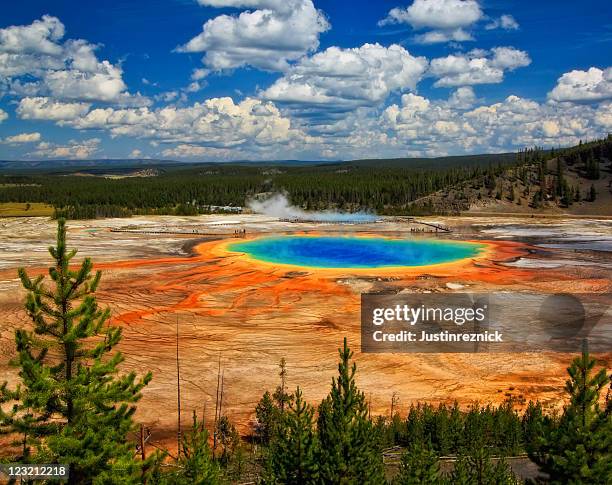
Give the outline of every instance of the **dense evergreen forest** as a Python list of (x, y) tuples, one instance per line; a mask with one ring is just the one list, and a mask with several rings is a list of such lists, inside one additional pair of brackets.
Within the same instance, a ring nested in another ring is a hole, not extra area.
[(536, 149), (519, 152), (517, 163), (506, 167), (501, 173), (493, 174), (488, 173), (447, 187), (413, 202), (409, 207), (414, 214), (420, 207), (422, 214), (451, 214), (491, 207), (502, 212), (518, 212), (522, 213), (543, 210), (558, 210), (565, 212), (574, 208), (580, 213), (609, 215), (609, 209), (605, 205), (612, 202), (612, 136), (607, 138), (577, 145), (567, 149), (544, 151)]
[(127, 216), (134, 214), (167, 214), (190, 215), (209, 212), (211, 206), (244, 206), (248, 199), (262, 193), (287, 191), (293, 203), (308, 209), (340, 208), (349, 211), (366, 209), (384, 213), (386, 209), (404, 207), (417, 198), (445, 187), (484, 174), (494, 175), (506, 165), (456, 167), (436, 169), (427, 169), (341, 164), (298, 167), (274, 167), (243, 165), (233, 165), (165, 167), (156, 177), (128, 177), (116, 179), (68, 174), (16, 175), (0, 177), (0, 202), (43, 202), (54, 206), (58, 214), (70, 218), (83, 218)]
[(0, 203), (45, 203), (54, 206), (56, 217), (77, 218), (120, 217), (138, 214), (166, 214), (189, 215), (223, 210), (226, 206), (243, 207), (251, 197), (274, 192), (286, 192), (294, 204), (309, 210), (334, 208), (347, 211), (368, 210), (383, 214), (404, 214), (424, 210), (410, 204), (421, 197), (468, 180), (495, 178), (507, 168), (549, 156), (549, 152), (539, 149), (534, 149), (515, 154), (487, 155), (425, 159), (364, 160), (338, 163), (273, 165), (249, 164), (208, 164), (147, 166), (148, 176), (130, 176), (130, 167), (109, 167), (112, 177), (104, 176), (102, 167), (74, 169), (58, 168), (42, 168), (5, 171), (0, 177)]
[[(283, 359), (280, 364), (279, 383), (274, 392), (266, 392), (255, 408), (256, 422), (249, 436), (240, 436), (222, 408), (223, 395), (218, 393), (214, 421), (205, 423), (194, 409), (191, 427), (178, 434), (177, 452), (151, 446), (148, 432), (135, 421), (134, 414), (143, 389), (156, 377), (150, 373), (142, 377), (121, 372), (122, 355), (115, 349), (121, 340), (121, 328), (109, 324), (110, 310), (99, 307), (95, 295), (102, 273), (92, 273), (93, 262), (87, 257), (79, 266), (69, 265), (76, 252), (67, 248), (65, 220), (59, 219), (56, 246), (49, 249), (52, 259), (49, 284), (42, 276), (30, 277), (23, 268), (18, 273), (27, 294), (25, 309), (31, 325), (16, 330), (15, 339), (19, 386), (0, 385), (0, 436), (3, 441), (2, 461), (16, 463), (57, 463), (69, 466), (69, 484), (215, 485), (228, 483), (345, 485), (426, 484), (497, 485), (522, 483), (508, 463), (509, 456), (527, 455), (540, 471), (539, 483), (564, 484), (609, 484), (612, 479), (612, 390), (606, 368), (599, 368), (587, 348), (568, 366), (567, 399), (562, 413), (546, 411), (541, 404), (532, 402), (520, 413), (511, 399), (498, 406), (475, 406), (462, 410), (456, 405), (415, 404), (405, 411), (393, 394), (389, 414), (373, 416), (365, 392), (356, 386), (357, 368), (346, 339), (339, 349), (338, 373), (331, 381), (329, 394), (315, 408), (297, 385), (294, 392), (287, 386), (290, 370)], [(390, 449), (400, 456), (395, 465), (389, 461)], [(442, 456), (451, 467), (441, 470)]]
[[(252, 163), (234, 164), (185, 164), (147, 165), (145, 176), (133, 176), (134, 167), (109, 167), (110, 176), (105, 176), (103, 167), (72, 169), (61, 168), (53, 169), (17, 170), (0, 175), (0, 203), (45, 203), (54, 207), (56, 216), (75, 219), (154, 214), (194, 215), (199, 213), (222, 212), (228, 207), (243, 207), (250, 198), (276, 192), (286, 192), (292, 203), (308, 210), (338, 209), (349, 212), (362, 210), (373, 211), (382, 215), (403, 215), (453, 212), (453, 207), (437, 206), (421, 199), (431, 194), (455, 189), (460, 192), (460, 199), (467, 200), (466, 187), (487, 189), (491, 196), (504, 197), (504, 183), (498, 183), (499, 176), (512, 170), (522, 182), (519, 190), (531, 192), (530, 203), (536, 208), (551, 195), (558, 197), (566, 206), (578, 198), (586, 200), (596, 194), (576, 194), (574, 187), (564, 184), (562, 170), (565, 165), (578, 168), (581, 176), (594, 180), (599, 179), (600, 163), (612, 159), (612, 136), (604, 139), (561, 150), (546, 150), (537, 147), (510, 154), (420, 159), (365, 160), (322, 164), (265, 165)], [(557, 186), (551, 189), (549, 181), (557, 175), (546, 168), (546, 162), (552, 159), (562, 160)], [(519, 189), (518, 185), (511, 185), (506, 194)]]

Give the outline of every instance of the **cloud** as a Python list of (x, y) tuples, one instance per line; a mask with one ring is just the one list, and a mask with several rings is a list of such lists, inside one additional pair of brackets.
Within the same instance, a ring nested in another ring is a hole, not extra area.
[(135, 159), (142, 158), (143, 155), (141, 150), (139, 149), (133, 149), (128, 156), (128, 158)]
[(286, 13), (291, 10), (292, 6), (290, 1), (284, 0), (197, 0), (198, 4), (204, 6), (208, 6), (220, 8), (223, 7), (268, 9), (279, 11)]
[(612, 101), (607, 103), (603, 103), (597, 108), (595, 116), (595, 122), (599, 125), (603, 127), (608, 133), (612, 131)]
[(558, 136), (560, 132), (560, 128), (558, 122), (554, 120), (545, 120), (542, 124), (542, 128), (544, 135), (550, 138), (550, 137), (554, 137)]
[(0, 109), (0, 123), (4, 121), (9, 117), (7, 113), (4, 110)]
[(353, 110), (359, 107), (373, 107), (384, 101), (392, 92), (414, 89), (427, 68), (427, 60), (422, 57), (415, 57), (398, 44), (384, 47), (379, 44), (365, 44), (359, 48), (344, 49), (337, 47), (331, 47), (310, 57), (303, 58), (282, 77), (261, 93), (263, 98), (299, 109), (305, 114), (307, 110), (312, 109), (339, 113)]
[(433, 85), (439, 87), (447, 87), (499, 83), (503, 81), (505, 71), (512, 71), (520, 67), (524, 67), (530, 64), (531, 60), (526, 52), (510, 47), (496, 47), (489, 51), (475, 50), (465, 54), (454, 54), (446, 57), (433, 59), (430, 64), (429, 75), (439, 78)]
[(451, 42), (461, 42), (474, 40), (472, 35), (462, 29), (457, 29), (452, 31), (430, 31), (423, 34), (416, 35), (414, 39), (417, 43), (424, 44), (431, 44)]
[(78, 129), (106, 129), (114, 136), (128, 136), (142, 138), (148, 138), (167, 143), (179, 143), (213, 147), (234, 147), (244, 145), (270, 145), (287, 143), (295, 139), (304, 139), (303, 133), (293, 128), (289, 119), (282, 116), (277, 107), (272, 103), (252, 98), (248, 98), (237, 104), (229, 97), (208, 99), (201, 103), (197, 102), (190, 106), (182, 108), (170, 106), (153, 110), (146, 108), (128, 108), (124, 109), (102, 108), (94, 109), (84, 116), (64, 123)]
[(474, 92), (471, 87), (467, 86), (468, 87), (460, 87), (450, 95), (448, 102), (448, 105), (454, 108), (461, 109), (469, 109), (474, 105), (476, 101), (476, 97)]
[[(438, 155), (452, 153), (507, 150), (525, 146), (571, 144), (579, 139), (594, 138), (612, 130), (612, 68), (563, 73), (544, 104), (512, 95), (497, 103), (482, 104), (471, 85), (502, 82), (506, 73), (531, 64), (528, 53), (509, 46), (462, 51), (430, 61), (414, 55), (400, 45), (365, 44), (351, 49), (333, 46), (317, 52), (320, 34), (330, 26), (310, 0), (199, 0), (201, 5), (241, 9), (212, 19), (215, 28), (204, 26), (200, 40), (205, 42), (204, 65), (191, 71), (190, 85), (157, 93), (155, 109), (147, 98), (127, 89), (122, 66), (99, 57), (100, 47), (83, 40), (64, 40), (64, 26), (57, 18), (46, 16), (28, 25), (0, 29), (0, 87), (3, 93), (17, 98), (15, 113), (20, 120), (50, 120), (60, 126), (80, 130), (99, 130), (113, 137), (146, 138), (157, 153), (169, 158), (218, 160), (300, 158), (346, 158)], [(414, 1), (410, 7), (398, 10), (385, 23), (404, 22), (419, 30), (416, 40), (428, 43), (471, 40), (474, 24), (485, 19), (476, 1), (451, 0)], [(188, 92), (202, 89), (215, 71), (243, 66), (282, 71), (281, 76), (249, 98), (216, 97), (189, 103)], [(5, 138), (4, 143), (33, 143), (29, 156), (44, 158), (90, 158), (102, 150), (100, 138), (51, 143), (36, 137), (37, 133), (23, 133)], [(417, 85), (425, 77), (433, 77), (437, 87), (453, 87), (447, 99), (429, 99), (417, 93)], [(500, 16), (497, 28), (512, 29), (511, 16)], [(450, 8), (436, 16), (423, 15), (425, 9)], [(142, 151), (134, 148), (129, 156), (141, 159)], [(218, 30), (222, 18), (229, 28)], [(9, 115), (0, 109), (0, 122)]]
[(180, 144), (175, 147), (165, 149), (161, 152), (164, 157), (171, 158), (185, 159), (194, 158), (202, 158), (218, 160), (228, 160), (236, 156), (236, 152), (230, 149), (217, 148), (186, 144)]
[(380, 26), (402, 23), (411, 25), (413, 29), (418, 30), (426, 29), (430, 31), (415, 37), (416, 42), (432, 44), (453, 41), (459, 42), (473, 39), (471, 35), (464, 30), (479, 21), (484, 16), (477, 0), (415, 0), (410, 6), (405, 8), (397, 7), (390, 10), (386, 18), (379, 22)]
[(41, 140), (41, 134), (37, 132), (30, 133), (23, 133), (11, 136), (6, 137), (3, 141), (4, 143), (13, 144), (17, 144), (37, 142)]
[(500, 28), (504, 30), (519, 30), (519, 24), (513, 16), (508, 14), (505, 14), (500, 17), (493, 19), (485, 26), (485, 30), (492, 30)]
[(47, 142), (42, 142), (38, 144), (35, 150), (27, 154), (30, 158), (41, 158), (45, 159), (49, 158), (72, 159), (87, 159), (99, 151), (100, 139), (96, 138), (81, 140), (71, 140), (64, 145)]
[[(329, 118), (325, 124), (308, 126), (309, 135), (293, 120), (286, 116), (271, 102), (250, 98), (238, 103), (229, 98), (214, 98), (182, 108), (172, 106), (153, 110), (149, 108), (95, 109), (83, 117), (60, 123), (79, 129), (102, 129), (113, 135), (150, 139), (153, 146), (161, 146), (158, 156), (175, 159), (195, 159), (215, 161), (243, 159), (316, 158), (344, 159), (370, 157), (419, 156), (436, 156), (452, 153), (499, 152), (537, 144), (541, 146), (571, 145), (581, 139), (590, 139), (605, 135), (612, 124), (612, 103), (602, 103), (598, 106), (563, 103), (542, 103), (512, 95), (497, 104), (480, 104), (472, 88), (462, 86), (449, 94), (448, 99), (432, 100), (411, 92), (403, 94), (400, 102), (391, 104), (379, 114), (370, 108), (358, 108), (337, 119)], [(36, 152), (38, 157), (77, 158), (87, 150), (86, 158), (92, 156), (99, 147), (94, 143), (72, 142), (65, 145), (40, 144)]]
[(490, 61), (491, 66), (504, 70), (513, 70), (520, 67), (525, 67), (531, 64), (531, 60), (527, 52), (516, 49), (512, 47), (498, 47), (491, 49), (493, 55)]
[(75, 119), (87, 113), (91, 105), (89, 103), (71, 102), (66, 103), (53, 100), (47, 97), (27, 97), (20, 100), (16, 112), (21, 119), (63, 121)]
[(204, 79), (211, 72), (207, 69), (201, 68), (196, 68), (198, 69), (194, 69), (192, 73), (191, 78), (193, 81), (198, 81)]
[(394, 104), (385, 109), (379, 121), (380, 126), (392, 134), (388, 139), (398, 149), (402, 146), (425, 153), (492, 152), (530, 146), (572, 145), (581, 139), (598, 137), (605, 133), (602, 129), (606, 122), (612, 122), (610, 109), (601, 111), (588, 107), (563, 104), (540, 103), (513, 95), (498, 103), (478, 106), (468, 110), (456, 108), (452, 102), (455, 92), (448, 101), (442, 100), (432, 101), (420, 96), (410, 93), (402, 96), (401, 104)]
[(295, 61), (307, 53), (315, 51), (319, 45), (319, 35), (328, 30), (330, 26), (323, 13), (315, 8), (312, 0), (200, 0), (199, 4), (217, 7), (229, 6), (236, 7), (253, 7), (257, 10), (241, 12), (238, 16), (221, 15), (207, 21), (203, 26), (202, 32), (183, 45), (178, 47), (176, 51), (187, 53), (204, 52), (203, 63), (210, 69), (218, 71), (248, 66), (271, 71), (283, 71), (287, 69), (290, 61)]
[(16, 54), (25, 53), (41, 54), (55, 56), (61, 55), (62, 49), (57, 43), (64, 35), (65, 31), (64, 26), (57, 18), (48, 15), (44, 15), (40, 20), (35, 20), (31, 25), (23, 26), (11, 26), (4, 29), (0, 29), (0, 51)]
[(50, 95), (56, 98), (69, 100), (100, 101), (111, 102), (120, 100), (120, 96), (126, 87), (121, 77), (121, 70), (107, 63), (102, 66), (101, 72), (87, 72), (75, 70), (63, 70), (46, 72), (43, 78), (44, 83), (48, 87)]
[(11, 26), (0, 29), (0, 75), (10, 87), (9, 92), (16, 95), (47, 96), (63, 100), (114, 102), (125, 104), (142, 105), (149, 103), (147, 99), (139, 94), (130, 94), (123, 80), (121, 67), (106, 60), (99, 61), (95, 53), (99, 46), (91, 44), (84, 40), (70, 40), (62, 41), (65, 31), (64, 25), (55, 17), (45, 15), (39, 20), (35, 20), (31, 25)]
[(604, 70), (595, 67), (591, 67), (588, 71), (575, 70), (565, 73), (558, 79), (557, 84), (552, 91), (548, 93), (548, 98), (553, 101), (560, 102), (597, 102), (609, 99), (612, 99), (612, 66)]
[(385, 19), (380, 24), (395, 23), (406, 23), (411, 25), (414, 29), (429, 28), (447, 30), (470, 26), (481, 18), (483, 14), (476, 0), (415, 0), (412, 5), (406, 8), (393, 8)]
[(581, 139), (592, 139), (606, 134), (612, 122), (612, 103), (602, 103), (598, 107), (563, 103), (542, 103), (512, 95), (498, 103), (484, 104), (478, 100), (470, 87), (460, 87), (446, 99), (432, 100), (414, 93), (403, 93), (400, 103), (393, 103), (378, 114), (374, 111), (360, 108), (317, 128), (321, 135), (315, 138), (296, 137), (284, 144), (268, 143), (258, 144), (250, 143), (215, 148), (197, 142), (181, 143), (163, 150), (163, 155), (172, 158), (219, 160), (284, 158), (318, 158), (345, 159), (370, 157), (425, 156), (439, 156), (449, 154), (507, 151), (534, 145), (545, 146), (570, 145)]

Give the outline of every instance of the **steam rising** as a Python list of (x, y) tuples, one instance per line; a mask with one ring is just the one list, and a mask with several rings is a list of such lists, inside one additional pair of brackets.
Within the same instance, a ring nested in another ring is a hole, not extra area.
[(291, 205), (286, 195), (280, 193), (263, 200), (252, 200), (248, 202), (248, 206), (253, 212), (283, 219), (301, 219), (309, 221), (328, 222), (375, 222), (377, 219), (376, 215), (364, 212), (352, 213), (333, 211), (325, 211), (311, 212), (305, 211), (298, 207)]

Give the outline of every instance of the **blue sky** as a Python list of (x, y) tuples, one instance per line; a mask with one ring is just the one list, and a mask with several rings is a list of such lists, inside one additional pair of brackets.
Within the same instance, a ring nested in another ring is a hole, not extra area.
[(241, 159), (345, 159), (367, 157), (420, 156), (505, 151), (536, 144), (547, 146), (566, 145), (612, 132), (612, 9), (607, 1), (568, 1), (386, 0), (382, 1), (298, 0), (167, 0), (88, 2), (59, 0), (13, 2), (2, 10), (0, 30), (0, 159), (107, 158), (161, 158), (221, 161)]

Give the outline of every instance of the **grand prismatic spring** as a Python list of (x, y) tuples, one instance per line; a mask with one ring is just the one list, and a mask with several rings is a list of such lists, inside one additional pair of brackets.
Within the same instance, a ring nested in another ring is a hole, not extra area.
[[(390, 221), (356, 225), (324, 224), (294, 224), (263, 216), (243, 215), (239, 216), (137, 217), (127, 220), (69, 221), (69, 245), (80, 249), (76, 259), (90, 255), (102, 274), (98, 301), (112, 310), (112, 324), (122, 326), (124, 338), (120, 346), (125, 358), (125, 369), (142, 373), (151, 369), (155, 378), (144, 391), (137, 418), (151, 426), (158, 440), (171, 442), (174, 436), (176, 385), (176, 331), (179, 326), (183, 409), (188, 413), (204, 406), (213, 413), (219, 359), (224, 377), (224, 412), (246, 433), (251, 428), (255, 405), (265, 391), (277, 386), (279, 359), (286, 358), (289, 388), (299, 384), (312, 403), (323, 399), (337, 370), (337, 349), (345, 335), (356, 352), (359, 384), (371, 402), (372, 412), (387, 413), (392, 394), (397, 391), (402, 407), (419, 400), (435, 403), (457, 400), (462, 407), (475, 402), (500, 402), (508, 398), (559, 402), (569, 356), (561, 353), (475, 354), (360, 354), (360, 298), (362, 293), (529, 292), (611, 292), (612, 253), (604, 251), (612, 238), (610, 221), (534, 221), (530, 219), (442, 218), (432, 221), (452, 228), (452, 234), (414, 235), (408, 226)], [(3, 376), (15, 378), (7, 363), (14, 354), (14, 330), (28, 320), (23, 307), (24, 293), (16, 276), (16, 266), (25, 265), (31, 274), (46, 274), (49, 261), (45, 248), (54, 241), (55, 224), (51, 220), (20, 218), (6, 221), (0, 231), (0, 317), (5, 322), (0, 339), (4, 355)], [(246, 230), (245, 238), (236, 238), (237, 228)], [(530, 322), (516, 322), (528, 328)]]
[(258, 260), (273, 263), (322, 268), (367, 268), (424, 266), (449, 262), (476, 256), (480, 253), (484, 246), (476, 243), (427, 239), (393, 239), (374, 237), (285, 236), (273, 238), (262, 238), (247, 242), (231, 244), (228, 249), (232, 251), (243, 252)]

